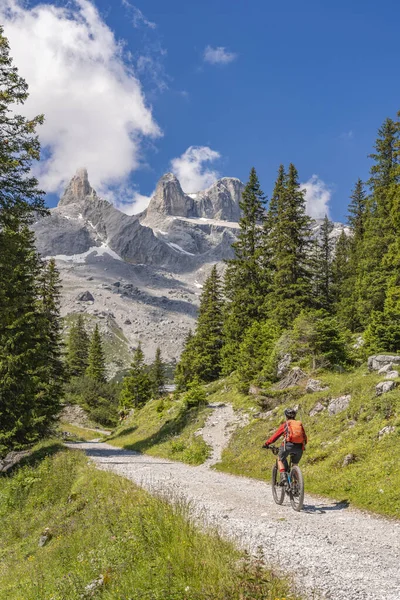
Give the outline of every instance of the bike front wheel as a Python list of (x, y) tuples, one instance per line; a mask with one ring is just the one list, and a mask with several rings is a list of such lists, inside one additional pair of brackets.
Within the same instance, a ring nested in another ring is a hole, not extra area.
[(285, 490), (284, 487), (280, 486), (280, 475), (277, 466), (275, 465), (272, 470), (272, 478), (271, 482), (272, 488), (272, 493), (274, 501), (280, 506), (283, 502), (285, 494)]
[(290, 490), (289, 495), (292, 508), (296, 511), (300, 511), (303, 507), (304, 499), (304, 482), (302, 473), (299, 467), (296, 465), (292, 467), (290, 474), (291, 481), (290, 486)]

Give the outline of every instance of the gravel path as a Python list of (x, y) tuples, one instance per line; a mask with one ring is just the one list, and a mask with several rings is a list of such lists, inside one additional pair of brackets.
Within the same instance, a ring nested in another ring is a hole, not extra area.
[(293, 576), (296, 584), (308, 599), (318, 597), (334, 600), (400, 600), (400, 523), (369, 515), (329, 500), (306, 496), (304, 510), (300, 513), (294, 512), (287, 503), (280, 507), (273, 502), (269, 485), (263, 482), (216, 472), (204, 466), (195, 467), (118, 449), (107, 444), (90, 442), (69, 445), (83, 450), (101, 468), (125, 477), (153, 492), (168, 490), (188, 498), (198, 514), (206, 513), (210, 522), (217, 524), (222, 532), (253, 551), (261, 546), (267, 561)]
[(197, 431), (195, 435), (201, 435), (205, 441), (212, 449), (211, 455), (204, 464), (204, 466), (210, 466), (215, 464), (221, 460), (222, 452), (228, 445), (231, 437), (237, 427), (246, 425), (248, 422), (248, 415), (236, 412), (230, 404), (219, 403), (215, 404), (208, 404), (208, 407), (214, 409), (208, 418), (203, 428)]

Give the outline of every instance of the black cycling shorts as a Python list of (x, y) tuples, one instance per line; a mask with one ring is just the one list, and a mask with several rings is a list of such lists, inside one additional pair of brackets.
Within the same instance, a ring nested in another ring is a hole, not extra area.
[(286, 442), (280, 446), (279, 451), (278, 457), (284, 465), (286, 469), (288, 468), (287, 457), (292, 454), (292, 464), (297, 464), (299, 463), (303, 453), (303, 445), (290, 442)]

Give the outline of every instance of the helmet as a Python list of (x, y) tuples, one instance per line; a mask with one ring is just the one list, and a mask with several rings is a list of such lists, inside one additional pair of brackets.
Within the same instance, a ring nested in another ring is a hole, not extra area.
[(286, 418), (289, 419), (295, 419), (296, 417), (296, 410), (295, 410), (292, 408), (286, 408), (284, 412)]

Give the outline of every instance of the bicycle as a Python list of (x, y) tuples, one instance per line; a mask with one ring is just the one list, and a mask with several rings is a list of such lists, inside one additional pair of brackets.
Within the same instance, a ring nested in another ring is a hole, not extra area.
[[(284, 502), (285, 494), (289, 495), (291, 506), (296, 511), (301, 511), (304, 500), (304, 481), (302, 473), (298, 465), (292, 465), (292, 455), (289, 455), (289, 469), (287, 473), (288, 483), (283, 486), (280, 485), (280, 475), (278, 465), (278, 457), (272, 470), (272, 478), (271, 482), (272, 488), (272, 494), (275, 502), (280, 505)], [(268, 447), (276, 457), (279, 452), (279, 448), (272, 445)]]

